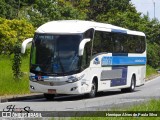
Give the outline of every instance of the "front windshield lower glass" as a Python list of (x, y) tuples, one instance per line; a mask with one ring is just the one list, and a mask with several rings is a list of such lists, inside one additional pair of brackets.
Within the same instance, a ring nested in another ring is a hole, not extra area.
[(82, 34), (70, 35), (61, 35), (43, 34), (36, 34), (33, 41), (31, 55), (31, 72), (36, 73), (40, 73), (58, 75), (62, 75), (74, 73), (80, 69), (78, 52), (79, 48), (80, 41), (82, 40), (81, 35)]

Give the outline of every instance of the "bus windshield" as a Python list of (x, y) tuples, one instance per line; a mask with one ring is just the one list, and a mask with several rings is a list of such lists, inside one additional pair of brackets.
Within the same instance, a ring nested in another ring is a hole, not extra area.
[(80, 70), (80, 60), (78, 54), (79, 46), (81, 39), (82, 41), (82, 36), (81, 34), (69, 35), (62, 35), (44, 34), (35, 34), (35, 36), (32, 44), (31, 57), (31, 62), (30, 70), (31, 72), (36, 74), (39, 73), (47, 75), (67, 75), (75, 73)]

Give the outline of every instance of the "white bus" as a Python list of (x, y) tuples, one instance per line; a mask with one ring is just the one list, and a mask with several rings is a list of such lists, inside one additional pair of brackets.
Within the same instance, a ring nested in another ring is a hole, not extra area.
[(85, 94), (89, 97), (95, 97), (97, 92), (110, 90), (111, 89), (121, 89), (121, 91), (126, 91), (130, 92), (134, 91), (136, 86), (143, 85), (145, 81), (146, 63), (146, 47), (145, 34), (142, 32), (134, 31), (108, 24), (101, 23), (88, 21), (74, 20), (63, 20), (61, 21), (55, 21), (49, 22), (39, 27), (36, 31), (33, 40), (32, 38), (25, 40), (22, 44), (22, 53), (26, 53), (25, 52), (26, 47), (29, 42), (32, 42), (30, 58), (30, 88), (31, 92), (37, 92), (44, 93), (44, 97), (48, 99), (53, 99), (56, 94)]

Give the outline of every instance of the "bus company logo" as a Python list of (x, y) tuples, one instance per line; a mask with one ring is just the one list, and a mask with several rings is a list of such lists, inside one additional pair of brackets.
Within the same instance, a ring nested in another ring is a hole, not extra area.
[(112, 57), (103, 57), (102, 60), (102, 65), (112, 65)]
[(140, 62), (138, 63), (142, 62), (146, 62), (142, 59), (139, 59), (135, 60), (135, 62)]
[(38, 65), (38, 68), (37, 66), (35, 70), (37, 71), (41, 71), (41, 69)]
[(93, 64), (97, 64), (95, 65), (100, 64), (99, 58), (98, 57), (94, 59)]
[(42, 76), (37, 76), (37, 80), (40, 80), (38, 81), (42, 80)]

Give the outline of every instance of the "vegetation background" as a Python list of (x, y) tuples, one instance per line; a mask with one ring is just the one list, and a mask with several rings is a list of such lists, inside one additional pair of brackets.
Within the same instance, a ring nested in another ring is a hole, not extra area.
[(138, 31), (142, 31), (146, 34), (147, 46), (147, 62), (148, 66), (147, 67), (148, 71), (147, 74), (156, 73), (155, 69), (159, 68), (160, 60), (160, 22), (156, 19), (150, 19), (148, 15), (143, 15), (135, 10), (136, 9), (131, 2), (131, 0), (117, 0), (119, 1), (113, 0), (0, 0), (0, 89), (0, 95), (11, 94), (20, 94), (29, 93), (28, 88), (28, 81), (29, 54), (27, 53), (22, 56), (22, 69), (21, 67), (23, 77), (21, 79), (23, 80), (17, 80), (13, 79), (12, 67), (15, 51), (15, 44), (21, 44), (24, 39), (28, 38), (33, 37), (35, 29), (48, 21), (57, 20), (64, 20), (76, 19), (83, 20), (96, 21), (115, 25)]

